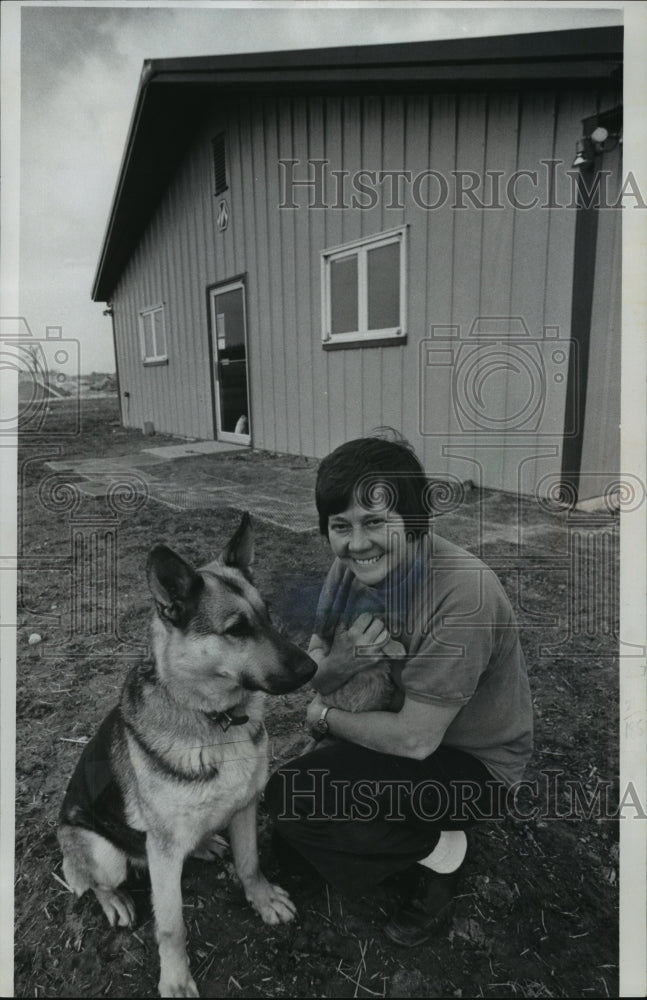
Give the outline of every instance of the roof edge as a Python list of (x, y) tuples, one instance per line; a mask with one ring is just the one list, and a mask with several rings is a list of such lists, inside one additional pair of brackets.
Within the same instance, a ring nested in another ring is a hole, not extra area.
[(532, 32), (501, 35), (490, 35), (422, 41), (383, 43), (366, 46), (360, 45), (250, 52), (211, 56), (196, 56), (146, 60), (152, 74), (246, 71), (253, 67), (257, 72), (303, 68), (323, 70), (346, 65), (360, 70), (375, 66), (413, 66), (422, 62), (464, 63), (476, 60), (488, 63), (509, 59), (530, 58), (536, 61), (575, 56), (575, 50), (579, 49), (583, 58), (610, 57), (622, 51), (624, 29), (622, 25), (609, 27), (573, 29), (561, 31)]
[(607, 28), (591, 28), (415, 42), (403, 42), (364, 46), (350, 46), (144, 60), (137, 93), (91, 292), (92, 301), (107, 301), (117, 280), (110, 277), (110, 260), (118, 248), (117, 219), (128, 178), (135, 144), (149, 93), (154, 86), (213, 85), (225, 84), (229, 88), (243, 85), (257, 87), (268, 82), (267, 77), (288, 80), (292, 74), (307, 73), (310, 81), (320, 80), (322, 86), (337, 73), (349, 86), (362, 84), (362, 73), (367, 82), (375, 78), (375, 71), (383, 67), (398, 71), (401, 79), (406, 79), (409, 70), (414, 80), (417, 70), (427, 67), (449, 74), (453, 66), (469, 66), (473, 79), (478, 79), (478, 68), (507, 63), (528, 66), (528, 78), (536, 84), (539, 80), (530, 67), (554, 64), (556, 77), (560, 63), (608, 63), (622, 61), (624, 27), (619, 25)]

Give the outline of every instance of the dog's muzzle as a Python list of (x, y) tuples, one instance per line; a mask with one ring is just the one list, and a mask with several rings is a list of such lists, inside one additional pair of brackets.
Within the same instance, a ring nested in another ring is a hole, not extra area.
[(291, 646), (289, 655), (284, 654), (280, 665), (274, 665), (265, 671), (259, 672), (258, 676), (245, 678), (244, 687), (249, 690), (260, 690), (270, 694), (276, 695), (289, 692), (297, 689), (309, 681), (314, 675), (317, 669), (317, 665), (307, 654), (295, 646)]

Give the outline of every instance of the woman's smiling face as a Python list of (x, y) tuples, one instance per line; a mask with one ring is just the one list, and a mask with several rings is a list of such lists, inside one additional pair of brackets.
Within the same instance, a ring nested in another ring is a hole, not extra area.
[(328, 537), (333, 552), (354, 574), (365, 585), (374, 586), (382, 582), (391, 571), (411, 557), (412, 543), (407, 542), (403, 518), (397, 513), (380, 508), (368, 508), (354, 503), (343, 511), (328, 517)]

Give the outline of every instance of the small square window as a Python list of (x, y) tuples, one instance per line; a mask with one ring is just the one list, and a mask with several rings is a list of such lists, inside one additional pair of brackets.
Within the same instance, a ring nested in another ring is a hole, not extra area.
[(322, 252), (322, 270), (323, 340), (325, 346), (370, 342), (398, 338), (405, 340), (406, 263), (405, 254), (405, 227), (334, 248)]
[(140, 326), (140, 334), (142, 357), (143, 363), (167, 362), (167, 353), (166, 336), (163, 304), (142, 309), (139, 314)]

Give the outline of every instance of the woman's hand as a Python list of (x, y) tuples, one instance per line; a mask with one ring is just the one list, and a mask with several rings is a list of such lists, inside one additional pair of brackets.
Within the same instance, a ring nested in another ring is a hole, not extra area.
[(314, 683), (315, 689), (325, 694), (335, 690), (360, 671), (373, 667), (388, 657), (396, 658), (407, 653), (402, 644), (392, 639), (382, 619), (366, 611), (358, 617), (349, 628), (340, 627), (336, 630), (332, 644), (326, 656), (321, 659)]
[(382, 620), (369, 612), (365, 612), (358, 617), (349, 628), (339, 627), (335, 634), (330, 653), (346, 661), (354, 659), (356, 655), (356, 651), (360, 646), (363, 651), (361, 657), (373, 655), (382, 658), (382, 647), (390, 640), (390, 635)]
[(399, 642), (392, 639), (382, 620), (373, 614), (366, 612), (358, 617), (349, 628), (340, 627), (336, 631), (331, 645), (326, 653), (317, 649), (315, 658), (318, 664), (318, 669), (313, 682), (315, 689), (323, 694), (327, 694), (337, 689), (357, 673), (374, 666), (387, 658), (397, 658), (406, 654), (405, 647)]
[(407, 653), (402, 644), (391, 637), (382, 619), (366, 611), (358, 617), (349, 628), (337, 628), (328, 658), (344, 666), (347, 676), (351, 676), (359, 671), (375, 665), (386, 657), (396, 658)]

